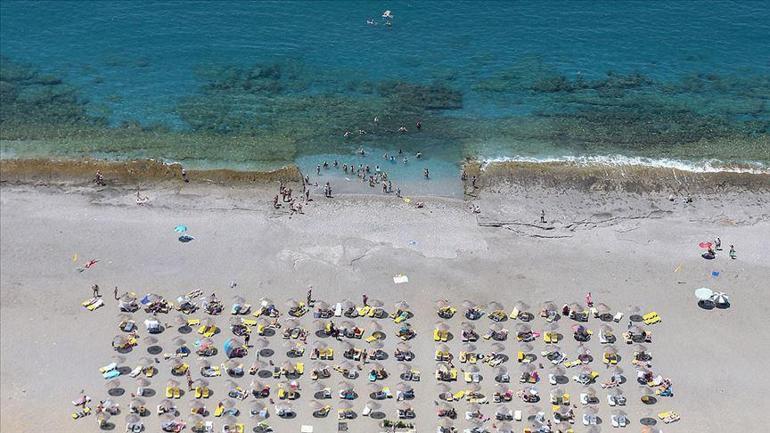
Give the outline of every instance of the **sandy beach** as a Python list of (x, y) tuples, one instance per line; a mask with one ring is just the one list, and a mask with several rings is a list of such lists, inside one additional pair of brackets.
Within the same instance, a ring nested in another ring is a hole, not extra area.
[[(770, 197), (767, 190), (693, 193), (693, 203), (687, 204), (679, 192), (672, 203), (668, 190), (642, 192), (486, 181), (464, 200), (424, 197), (424, 209), (391, 196), (341, 195), (329, 200), (319, 195), (297, 216), (270, 206), (277, 186), (183, 184), (172, 180), (141, 186), (150, 199), (148, 206), (135, 205), (136, 184), (95, 187), (83, 184), (4, 182), (0, 190), (0, 220), (1, 430), (7, 432), (42, 431), (79, 432), (99, 431), (93, 415), (73, 422), (71, 402), (82, 389), (96, 401), (108, 397), (98, 368), (110, 362), (112, 338), (119, 333), (113, 290), (160, 294), (171, 300), (194, 289), (215, 292), (229, 310), (215, 319), (224, 332), (214, 338), (219, 346), (231, 333), (228, 327), (230, 299), (239, 294), (255, 306), (261, 297), (271, 297), (282, 310), (288, 297), (302, 298), (311, 284), (314, 298), (334, 304), (348, 298), (360, 304), (362, 294), (382, 301), (390, 312), (397, 301), (406, 300), (416, 314), (410, 321), (418, 335), (410, 342), (422, 380), (414, 383), (417, 432), (436, 431), (435, 403), (438, 399), (432, 332), (437, 318), (435, 300), (446, 298), (459, 308), (464, 300), (502, 303), (508, 311), (520, 300), (536, 310), (543, 301), (582, 302), (586, 293), (627, 316), (629, 305), (658, 313), (663, 321), (651, 327), (654, 372), (673, 380), (674, 397), (661, 397), (655, 405), (642, 406), (629, 346), (617, 341), (626, 382), (621, 387), (629, 402), (624, 409), (631, 421), (627, 431), (640, 431), (639, 419), (675, 409), (682, 420), (662, 427), (665, 432), (759, 431), (766, 410), (761, 398), (768, 384), (760, 366), (770, 353), (764, 301), (770, 278)], [(312, 382), (306, 373), (300, 380), (303, 396), (292, 404), (299, 415), (293, 420), (268, 419), (275, 432), (299, 432), (301, 423), (314, 426), (316, 432), (336, 432), (338, 397), (328, 401), (333, 410), (327, 419), (311, 418)], [(350, 432), (378, 432), (377, 421), (359, 415), (368, 398), (366, 374), (353, 381), (360, 395), (352, 404), (359, 417), (348, 422)], [(154, 413), (144, 419), (148, 431), (161, 431), (154, 409), (171, 374), (162, 358), (151, 386), (159, 395), (145, 398)], [(697, 305), (692, 291), (703, 286), (731, 295), (731, 308), (704, 310)], [(381, 321), (387, 335), (383, 349), (392, 356), (383, 363), (392, 376), (384, 382), (392, 388), (400, 381), (392, 354), (397, 340), (393, 320)], [(113, 419), (116, 431), (122, 431), (135, 379), (119, 377), (126, 394), (116, 399), (124, 412)], [(81, 306), (94, 282), (102, 288), (106, 306), (90, 313)], [(534, 406), (515, 399), (507, 405), (514, 409), (542, 408), (550, 416), (548, 380), (538, 384), (542, 400)], [(519, 390), (515, 337), (502, 343), (511, 359), (505, 363), (512, 375), (511, 389)], [(601, 431), (613, 430), (605, 391), (596, 384)], [(559, 332), (566, 335), (560, 347), (573, 358), (579, 344), (571, 337), (573, 321), (561, 318)], [(579, 419), (584, 410), (577, 398), (584, 388), (572, 380), (564, 386), (576, 404), (575, 432), (587, 431)], [(703, 260), (698, 244), (719, 237), (725, 248), (714, 260)], [(205, 402), (210, 411), (224, 397), (225, 377), (211, 379), (214, 396)], [(481, 391), (491, 398), (495, 388), (493, 369), (482, 365)], [(606, 378), (598, 337), (585, 344), (594, 352), (593, 368)], [(286, 359), (282, 338), (270, 337), (277, 366)], [(238, 404), (248, 431), (256, 423), (247, 415), (252, 396)], [(457, 402), (459, 432), (471, 425), (463, 417), (470, 403)], [(171, 326), (158, 336), (166, 352), (178, 330)], [(174, 226), (187, 225), (193, 242), (178, 243)], [(491, 431), (497, 404), (481, 405)], [(190, 395), (176, 402), (183, 420), (189, 415)], [(142, 343), (126, 356), (128, 364), (147, 354)], [(464, 319), (460, 312), (447, 322), (455, 335)], [(398, 405), (389, 399), (381, 408), (392, 420)], [(341, 377), (335, 372), (326, 382), (335, 394)], [(485, 316), (476, 323), (478, 332), (485, 332), (491, 323)], [(619, 336), (626, 327), (626, 319), (611, 325)], [(92, 258), (97, 265), (80, 273), (76, 269)], [(448, 384), (454, 392), (469, 386), (461, 380)], [(393, 284), (396, 274), (408, 275), (409, 283)], [(456, 339), (447, 343), (456, 355), (462, 344)], [(730, 260), (726, 249), (735, 244), (737, 260)], [(537, 354), (544, 348), (542, 337), (532, 343)], [(531, 328), (542, 331), (545, 322), (537, 317)], [(585, 325), (597, 332), (600, 322), (593, 318)], [(492, 342), (478, 340), (479, 351), (488, 350)], [(141, 310), (135, 314), (137, 324), (149, 316)], [(247, 375), (237, 381), (246, 388), (253, 377)], [(518, 322), (509, 320), (501, 325), (512, 331)], [(310, 315), (301, 318), (304, 326), (313, 327)], [(470, 203), (478, 204), (481, 213), (469, 212)], [(512, 422), (516, 431), (523, 431), (524, 422)], [(175, 313), (158, 317), (170, 324)], [(541, 209), (545, 211), (546, 224), (539, 223)], [(192, 344), (196, 335), (184, 336)]]

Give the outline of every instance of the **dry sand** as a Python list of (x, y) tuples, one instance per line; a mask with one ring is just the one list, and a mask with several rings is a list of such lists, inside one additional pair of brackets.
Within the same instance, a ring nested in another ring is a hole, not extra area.
[[(390, 310), (395, 301), (406, 299), (418, 313), (412, 321), (419, 333), (413, 345), (424, 380), (415, 385), (418, 432), (436, 431), (434, 402), (437, 398), (431, 332), (436, 319), (434, 300), (447, 297), (459, 305), (465, 299), (502, 302), (508, 309), (519, 299), (535, 306), (548, 299), (560, 304), (582, 300), (586, 292), (620, 312), (633, 303), (658, 312), (664, 321), (653, 328), (654, 370), (673, 380), (675, 395), (651, 407), (642, 407), (628, 348), (620, 343), (631, 427), (627, 431), (640, 431), (639, 419), (666, 410), (678, 410), (683, 420), (664, 428), (665, 432), (759, 431), (768, 408), (762, 397), (769, 384), (762, 367), (769, 354), (765, 315), (770, 266), (767, 242), (770, 238), (768, 195), (744, 193), (725, 197), (698, 196), (692, 205), (667, 202), (665, 193), (643, 195), (497, 187), (479, 193), (480, 215), (469, 213), (466, 202), (426, 197), (426, 208), (418, 209), (394, 198), (359, 196), (317, 199), (294, 218), (267, 205), (273, 190), (196, 186), (158, 186), (142, 190), (152, 198), (149, 206), (137, 207), (131, 188), (4, 185), (0, 191), (0, 220), (1, 430), (5, 432), (44, 431), (77, 432), (98, 431), (93, 416), (72, 422), (70, 402), (82, 388), (95, 398), (107, 397), (98, 369), (114, 355), (109, 342), (117, 334), (116, 305), (111, 299), (113, 286), (141, 293), (156, 292), (172, 299), (195, 288), (216, 292), (226, 303), (238, 293), (254, 304), (262, 296), (272, 297), (281, 307), (287, 297), (302, 297), (312, 284), (315, 298), (334, 303), (346, 297), (358, 301), (362, 293), (384, 301)], [(300, 416), (292, 421), (269, 419), (276, 432), (298, 432), (300, 423), (313, 424), (316, 432), (336, 432), (335, 410), (326, 420), (313, 420), (308, 405), (310, 391), (294, 404)], [(728, 310), (701, 310), (696, 304), (692, 290), (704, 286), (731, 293), (733, 303)], [(739, 259), (730, 261), (725, 251), (714, 261), (702, 260), (696, 243), (720, 236), (725, 247), (735, 243)], [(80, 306), (95, 282), (104, 290), (107, 306), (91, 313)], [(351, 432), (377, 432), (375, 421), (361, 417), (349, 423)], [(569, 333), (570, 320), (563, 319), (560, 330), (568, 336), (561, 348), (574, 358), (577, 344)], [(598, 386), (603, 431), (612, 430), (605, 394)], [(173, 227), (185, 223), (196, 239), (188, 244), (177, 242)], [(151, 387), (162, 393), (170, 370), (163, 364)], [(213, 379), (215, 396), (206, 403), (210, 410), (222, 396), (225, 378)], [(482, 367), (484, 393), (491, 397), (494, 386), (490, 367)], [(358, 413), (367, 400), (364, 376), (355, 381), (362, 395), (353, 405)], [(395, 325), (385, 321), (387, 351), (393, 353)], [(276, 362), (285, 359), (281, 338), (272, 338)], [(537, 405), (550, 412), (547, 381), (538, 385), (545, 399)], [(90, 258), (100, 260), (94, 268), (81, 273), (74, 269)], [(470, 425), (462, 419), (467, 403), (457, 403), (459, 428)], [(394, 285), (392, 277), (399, 272), (409, 275), (408, 284)], [(185, 397), (177, 404), (186, 420), (191, 398)], [(566, 387), (575, 401), (582, 387), (571, 381)], [(148, 431), (159, 431), (155, 414), (147, 418)], [(166, 345), (178, 332), (171, 328), (160, 336)], [(146, 354), (140, 345), (127, 357), (133, 361)], [(460, 314), (449, 322), (457, 335), (462, 318)], [(335, 393), (340, 378), (336, 373), (327, 381)], [(133, 379), (120, 378), (129, 393), (135, 389)], [(395, 402), (387, 401), (382, 408), (392, 418)], [(496, 404), (488, 404), (481, 411), (493, 418)], [(587, 344), (600, 357), (598, 337)], [(514, 355), (518, 343), (509, 339), (504, 345)], [(541, 207), (550, 223), (537, 224)], [(506, 364), (515, 376), (519, 368), (513, 359)], [(124, 429), (123, 414), (115, 419), (119, 432)], [(527, 409), (525, 403), (513, 401), (511, 409)], [(391, 358), (384, 363), (394, 374), (396, 362)], [(455, 354), (460, 348), (459, 338), (449, 344)], [(490, 320), (482, 317), (477, 326), (483, 331)], [(306, 375), (301, 382), (308, 391), (312, 383)], [(129, 394), (117, 400), (125, 409)], [(626, 321), (613, 325), (619, 335)], [(387, 382), (392, 387), (399, 381), (395, 374)], [(453, 383), (452, 390), (464, 389), (464, 383)], [(597, 360), (594, 367), (602, 373), (605, 367)], [(220, 344), (230, 332), (215, 337)], [(226, 327), (228, 315), (217, 318)], [(539, 318), (532, 327), (543, 329)], [(250, 375), (240, 381), (247, 388)], [(255, 424), (243, 413), (247, 426)], [(586, 431), (577, 421), (575, 431)], [(542, 351), (542, 338), (534, 347)]]

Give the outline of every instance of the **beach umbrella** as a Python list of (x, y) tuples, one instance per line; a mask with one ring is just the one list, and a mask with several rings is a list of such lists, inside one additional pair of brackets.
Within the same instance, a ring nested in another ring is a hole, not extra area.
[(338, 383), (338, 387), (339, 387), (341, 391), (351, 391), (354, 389), (354, 385), (350, 382), (346, 381), (342, 381)]
[(611, 345), (608, 345), (604, 347), (604, 354), (611, 355), (617, 355), (618, 351), (615, 347)]
[(599, 303), (595, 305), (595, 307), (599, 315), (608, 314), (610, 314), (611, 310), (609, 306), (607, 304), (603, 303)]
[(205, 404), (201, 401), (200, 400), (196, 400), (192, 402), (191, 403), (191, 408), (192, 410), (197, 412), (205, 408)]
[(368, 329), (373, 332), (377, 332), (382, 330), (382, 326), (376, 321), (373, 320), (369, 322)]
[(517, 301), (514, 305), (514, 309), (518, 309), (520, 313), (523, 312), (525, 312), (530, 308), (528, 304), (527, 304), (522, 301)]
[(105, 424), (110, 420), (111, 416), (108, 412), (102, 411), (97, 414), (96, 417), (97, 420), (100, 425), (104, 425)]
[(398, 382), (396, 386), (396, 390), (402, 392), (406, 392), (412, 390), (413, 388), (412, 386), (404, 382)]
[(496, 414), (505, 415), (509, 414), (511, 411), (511, 410), (508, 406), (504, 405), (498, 405), (495, 412)]
[(105, 383), (105, 387), (108, 391), (111, 390), (120, 388), (120, 381), (116, 379), (112, 379)]
[(706, 301), (711, 300), (711, 299), (714, 294), (714, 292), (710, 289), (703, 287), (703, 288), (696, 289), (694, 293), (696, 298), (700, 301)]
[(501, 332), (503, 329), (502, 325), (501, 325), (497, 323), (492, 323), (489, 327), (490, 330), (496, 333)]
[(176, 421), (176, 416), (170, 413), (164, 413), (159, 416), (160, 421), (161, 425), (169, 423)]
[(184, 338), (178, 337), (176, 337), (172, 339), (172, 343), (174, 346), (175, 347), (181, 347), (186, 345), (187, 343)]
[(477, 383), (472, 383), (468, 385), (466, 389), (467, 391), (472, 393), (476, 393), (480, 392), (481, 388), (481, 386)]
[(441, 299), (436, 301), (436, 308), (438, 309), (442, 309), (451, 307), (451, 303), (447, 300), (445, 299)]
[(478, 304), (476, 302), (469, 300), (465, 300), (462, 304), (464, 308), (469, 309), (474, 309), (478, 308)]
[(480, 370), (478, 366), (476, 366), (472, 365), (468, 367), (464, 370), (473, 373), (478, 373)]
[(140, 423), (141, 419), (138, 414), (130, 413), (126, 416), (126, 423), (129, 424), (135, 424)]
[(702, 249), (711, 249), (713, 246), (712, 242), (701, 242), (697, 245)]
[(174, 319), (174, 323), (179, 327), (184, 327), (188, 326), (187, 319), (182, 313), (176, 315)]
[(517, 333), (527, 333), (531, 332), (531, 326), (525, 323), (518, 323), (515, 328)]
[(575, 302), (571, 303), (570, 302), (569, 307), (570, 311), (581, 312), (585, 311), (586, 309), (584, 306), (579, 303)]
[[(204, 388), (209, 386), (209, 382), (205, 379), (201, 378), (195, 380), (192, 384), (193, 388)], [(178, 385), (178, 382), (176, 382), (176, 385)]]
[(450, 328), (448, 324), (444, 322), (440, 321), (436, 323), (436, 329), (440, 331), (441, 332), (445, 332), (449, 331)]
[[(506, 349), (504, 345), (500, 343), (495, 342), (495, 343), (490, 344), (490, 351), (494, 353), (504, 353)], [(532, 346), (528, 344), (524, 343), (520, 346), (521, 350), (528, 351), (532, 350)]]
[(501, 303), (494, 301), (487, 303), (487, 309), (490, 311), (500, 311), (504, 309), (503, 305)]
[(251, 402), (249, 407), (250, 407), (251, 412), (256, 414), (265, 410), (267, 406), (266, 405), (265, 403), (258, 401), (254, 401), (252, 402)]
[(541, 309), (547, 312), (550, 311), (557, 311), (558, 309), (557, 305), (552, 301), (546, 301), (541, 304)]
[(471, 331), (475, 330), (475, 326), (474, 324), (470, 322), (465, 321), (461, 323), (461, 329), (465, 331)]
[(715, 292), (712, 298), (712, 299), (716, 304), (721, 306), (728, 305), (729, 305), (729, 297), (726, 293), (720, 292)]
[(397, 409), (400, 410), (405, 411), (411, 409), (411, 404), (405, 401), (402, 401), (397, 404)]
[(174, 231), (177, 233), (183, 233), (187, 231), (188, 229), (189, 228), (185, 225), (182, 224), (175, 226)]
[(150, 347), (155, 345), (158, 343), (158, 339), (156, 337), (152, 336), (147, 336), (142, 339), (142, 343), (147, 346)]
[(436, 351), (441, 352), (449, 352), (450, 350), (448, 345), (443, 343), (441, 343), (436, 346)]
[(408, 311), (410, 308), (409, 304), (404, 300), (400, 301), (395, 304), (395, 309), (398, 310)]
[(514, 432), (514, 428), (510, 423), (504, 422), (497, 427), (497, 432), (500, 433), (512, 433)]
[(398, 350), (402, 352), (410, 352), (411, 350), (411, 346), (407, 343), (402, 341), (396, 344), (396, 350)]
[(266, 388), (266, 384), (262, 381), (261, 380), (254, 378), (250, 383), (250, 388), (253, 390), (257, 391), (261, 391)]
[(374, 300), (368, 300), (369, 307), (370, 306), (374, 308), (381, 308), (385, 305), (384, 304), (381, 300), (377, 299), (372, 299)]
[[(475, 352), (477, 348), (474, 344), (470, 343), (463, 343), (462, 346), (462, 351), (467, 352)], [(438, 346), (441, 347), (447, 347), (447, 351), (448, 350), (448, 346), (446, 344), (442, 344)]]
[(342, 410), (351, 410), (353, 406), (351, 402), (347, 401), (343, 401), (339, 403), (338, 407)]
[(113, 347), (122, 347), (127, 345), (129, 341), (129, 337), (125, 335), (117, 335), (113, 338), (112, 343)]
[[(447, 430), (452, 428), (454, 424), (453, 420), (452, 420), (448, 418), (443, 418), (438, 421), (439, 426), (443, 429)], [(448, 407), (451, 408), (451, 406)]]
[(171, 411), (175, 408), (174, 404), (171, 400), (167, 399), (162, 399), (164, 400), (161, 400), (158, 406), (162, 409), (167, 412)]
[(377, 410), (381, 408), (381, 404), (375, 401), (371, 400), (368, 400), (365, 406), (369, 408), (372, 411)]
[(439, 394), (444, 394), (442, 393), (450, 392), (451, 388), (448, 384), (444, 383), (438, 383), (437, 385), (439, 392)]

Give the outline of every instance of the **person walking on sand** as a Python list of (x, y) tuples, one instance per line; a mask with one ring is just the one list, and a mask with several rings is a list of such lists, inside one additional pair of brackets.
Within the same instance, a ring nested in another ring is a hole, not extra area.
[(244, 338), (245, 344), (247, 348), (251, 347), (249, 343), (250, 341), (250, 333), (246, 333), (246, 334)]
[(588, 292), (585, 297), (586, 305), (589, 307), (593, 307), (593, 302), (591, 292)]
[(119, 287), (115, 286), (114, 291), (114, 296), (115, 300), (119, 300), (118, 292), (118, 288)]
[(715, 241), (715, 248), (717, 251), (721, 251), (721, 240), (718, 236)]
[(735, 245), (730, 245), (729, 255), (731, 259), (735, 260), (737, 257), (736, 252), (734, 246)]
[(362, 297), (363, 306), (368, 306), (368, 296), (365, 294), (363, 294)]
[(309, 286), (307, 293), (307, 304), (309, 307), (312, 303), (312, 286)]
[(99, 292), (100, 289), (99, 288), (98, 284), (93, 284), (91, 288), (92, 288), (94, 298), (97, 298), (101, 296)]
[(546, 223), (545, 216), (545, 211), (543, 210), (541, 210), (540, 222), (542, 223)]

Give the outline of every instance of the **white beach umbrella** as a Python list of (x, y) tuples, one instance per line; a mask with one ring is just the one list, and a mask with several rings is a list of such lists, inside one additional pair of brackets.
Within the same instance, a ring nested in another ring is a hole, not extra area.
[(703, 288), (696, 289), (694, 293), (696, 297), (699, 301), (706, 301), (711, 299), (711, 298), (714, 294), (714, 292), (710, 289), (703, 287)]

